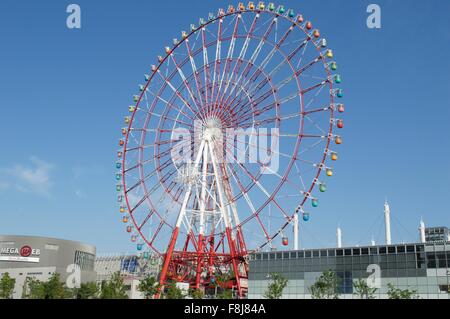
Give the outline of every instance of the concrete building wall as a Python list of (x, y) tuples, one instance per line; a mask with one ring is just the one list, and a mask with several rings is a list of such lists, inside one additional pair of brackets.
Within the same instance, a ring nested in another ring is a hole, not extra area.
[(7, 272), (16, 280), (13, 298), (20, 298), (22, 294), (23, 285), (27, 277), (33, 277), (42, 281), (47, 281), (54, 272), (59, 273), (62, 281), (66, 281), (67, 277), (73, 273), (66, 268), (70, 265), (77, 264), (81, 269), (81, 282), (96, 281), (96, 274), (94, 271), (94, 263), (96, 252), (96, 248), (90, 245), (74, 241), (43, 237), (0, 235), (0, 276)]

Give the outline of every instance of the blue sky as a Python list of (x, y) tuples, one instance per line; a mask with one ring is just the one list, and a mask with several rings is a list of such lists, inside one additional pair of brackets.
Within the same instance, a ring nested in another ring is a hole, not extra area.
[[(82, 8), (82, 29), (70, 31), (65, 25), (67, 1), (3, 1), (0, 13), (0, 116), (3, 135), (0, 163), (0, 233), (38, 235), (80, 240), (97, 245), (100, 252), (133, 251), (133, 247), (121, 221), (116, 202), (114, 166), (117, 143), (127, 107), (150, 65), (172, 39), (209, 12), (228, 5), (225, 1), (120, 1), (74, 1)], [(283, 3), (312, 20), (326, 37), (335, 54), (344, 83), (346, 105), (344, 139), (334, 177), (328, 184), (329, 189), (311, 221), (301, 226), (302, 247), (334, 246), (336, 224), (342, 225), (344, 245), (367, 244), (372, 234), (379, 243), (383, 236), (381, 220), (385, 196), (389, 199), (393, 218), (393, 241), (417, 241), (417, 228), (421, 215), (429, 226), (450, 225), (448, 202), (450, 191), (450, 147), (448, 128), (450, 113), (450, 64), (448, 60), (450, 49), (450, 1), (343, 1), (287, 1)], [(366, 28), (366, 6), (371, 3), (379, 4), (382, 11), (382, 29)]]

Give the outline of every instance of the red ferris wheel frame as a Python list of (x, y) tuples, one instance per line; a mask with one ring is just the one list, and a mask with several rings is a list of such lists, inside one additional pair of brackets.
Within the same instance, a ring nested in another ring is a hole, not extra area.
[[(214, 233), (210, 236), (187, 232), (183, 249), (177, 251), (175, 247), (180, 229), (168, 223), (159, 215), (157, 207), (149, 200), (150, 195), (145, 182), (145, 176), (142, 163), (146, 160), (141, 151), (138, 165), (140, 180), (134, 187), (141, 187), (144, 193), (143, 201), (148, 200), (154, 212), (172, 231), (171, 238), (166, 251), (161, 251), (155, 247), (153, 241), (156, 237), (151, 240), (143, 233), (133, 213), (135, 206), (131, 205), (127, 192), (126, 176), (130, 168), (127, 165), (127, 155), (131, 129), (141, 102), (150, 85), (164, 63), (171, 59), (176, 67), (171, 74), (172, 78), (189, 59), (189, 56), (180, 64), (171, 54), (185, 42), (191, 56), (188, 40), (199, 32), (204, 33), (205, 27), (227, 17), (253, 13), (271, 13), (274, 17), (288, 20), (292, 25), (273, 47), (279, 48), (293, 28), (299, 28), (307, 37), (308, 41), (313, 40), (310, 22), (304, 22), (301, 14), (291, 18), (289, 10), (285, 15), (279, 9), (270, 11), (262, 9), (240, 7), (236, 10), (229, 8), (228, 12), (219, 11), (219, 15), (194, 28), (170, 49), (166, 51), (166, 56), (159, 58), (159, 64), (153, 69), (136, 101), (124, 139), (120, 142), (123, 148), (118, 154), (122, 159), (121, 174), (125, 203), (137, 232), (145, 243), (164, 258), (160, 280), (162, 284), (166, 284), (168, 280), (187, 281), (195, 288), (211, 285), (217, 273), (233, 272), (234, 276), (230, 282), (237, 287), (239, 297), (245, 294), (245, 281), (248, 272), (246, 257), (248, 252), (241, 227), (255, 216), (266, 235), (267, 240), (255, 249), (261, 249), (279, 235), (292, 222), (307, 200), (318, 182), (322, 170), (326, 169), (329, 176), (329, 168), (324, 164), (329, 154), (330, 141), (335, 138), (336, 143), (341, 144), (340, 136), (333, 136), (333, 128), (336, 123), (334, 116), (335, 109), (343, 110), (343, 105), (334, 103), (334, 97), (342, 93), (333, 89), (333, 78), (327, 60), (332, 55), (328, 49), (325, 54), (321, 52), (323, 47), (315, 45), (321, 61), (325, 66), (326, 80), (314, 87), (302, 88), (300, 75), (308, 66), (299, 69), (291, 63), (291, 57), (278, 50), (277, 53), (281, 54), (292, 71), (300, 94), (300, 112), (304, 115), (325, 110), (321, 109), (305, 110), (303, 95), (319, 86), (328, 86), (330, 92), (328, 110), (330, 118), (324, 151), (320, 161), (316, 164), (317, 170), (312, 183), (307, 190), (294, 215), (286, 213), (275, 197), (280, 189), (287, 181), (295, 162), (303, 138), (311, 137), (303, 132), (305, 116), (301, 116), (299, 129), (292, 157), (277, 185), (262, 205), (255, 209), (253, 213), (240, 223), (228, 228), (218, 236)], [(287, 217), (278, 231), (273, 234), (267, 231), (257, 216), (271, 202)], [(174, 184), (164, 185), (163, 165), (160, 161), (160, 157), (156, 156), (154, 160), (157, 164), (156, 171), (165, 193), (178, 203), (182, 193), (181, 187), (173, 194)], [(261, 174), (254, 176), (247, 171), (250, 181), (247, 186), (239, 182), (240, 194), (230, 197), (234, 201), (245, 195), (252, 187), (256, 187)], [(208, 105), (195, 115), (215, 114), (223, 121), (226, 115), (222, 107), (228, 103)], [(275, 107), (279, 108), (281, 104), (270, 78), (255, 66), (258, 71), (265, 76), (274, 96)], [(173, 106), (173, 101), (183, 95), (176, 89), (168, 107)], [(203, 39), (202, 47), (197, 49), (197, 53), (214, 44), (213, 42), (207, 44)], [(228, 75), (232, 66), (226, 59), (224, 70)], [(189, 78), (196, 80), (198, 89), (198, 75), (194, 71)], [(187, 80), (183, 83), (188, 91), (193, 89)], [(207, 272), (210, 280), (202, 280), (201, 275)], [(250, 101), (252, 107), (251, 116), (255, 117), (254, 102)], [(145, 140), (146, 130), (142, 129), (141, 141)], [(149, 113), (150, 115), (157, 102), (155, 98)], [(160, 145), (156, 145), (156, 154), (161, 154)], [(167, 79), (163, 79), (166, 83), (161, 88), (161, 92), (167, 88)], [(227, 101), (232, 97), (222, 96), (222, 102)], [(222, 176), (227, 176), (227, 169), (222, 169)], [(148, 127), (149, 117), (144, 122), (144, 128)], [(215, 70), (218, 63), (217, 59), (213, 61)], [(210, 92), (215, 93), (216, 88), (212, 87)], [(241, 59), (243, 64), (251, 62)], [(254, 23), (248, 34), (253, 32)], [(206, 92), (208, 92), (208, 83), (206, 83)], [(235, 63), (233, 73), (237, 69)], [(279, 123), (278, 117), (274, 122)], [(206, 64), (202, 68), (209, 68)], [(219, 88), (217, 98), (220, 92)]]

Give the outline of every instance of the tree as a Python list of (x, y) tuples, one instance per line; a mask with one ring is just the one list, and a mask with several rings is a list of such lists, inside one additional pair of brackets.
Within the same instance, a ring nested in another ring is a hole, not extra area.
[(45, 294), (43, 284), (41, 281), (32, 277), (27, 277), (24, 283), (23, 291), (22, 296), (23, 299), (43, 299), (45, 298)]
[(311, 287), (310, 286), (310, 291), (313, 299), (338, 299), (339, 297), (337, 288), (338, 284), (338, 280), (335, 272), (329, 270), (322, 273), (321, 275)]
[(189, 294), (192, 299), (203, 299), (204, 295), (203, 291), (200, 289), (190, 289)]
[(22, 294), (22, 298), (37, 299), (64, 299), (70, 297), (70, 290), (66, 287), (65, 287), (64, 283), (60, 281), (60, 273), (53, 273), (48, 281), (44, 282), (37, 279), (31, 277), (27, 277), (24, 284), (24, 290)]
[(8, 272), (5, 272), (2, 276), (0, 280), (0, 299), (12, 299), (12, 293), (13, 295), (16, 280), (15, 279), (10, 277)]
[(120, 271), (113, 273), (110, 279), (110, 280), (102, 282), (100, 298), (103, 299), (128, 299), (128, 296), (124, 285), (122, 275), (121, 277)]
[(233, 293), (231, 289), (227, 288), (229, 283), (232, 279), (234, 275), (235, 274), (231, 271), (230, 273), (217, 274), (214, 278), (215, 296), (216, 299), (233, 299)]
[(394, 284), (388, 283), (388, 292), (389, 299), (417, 299), (418, 297), (417, 292), (416, 290), (402, 289), (397, 288), (392, 285)]
[(94, 282), (88, 282), (86, 283), (81, 283), (79, 288), (74, 288), (73, 290), (73, 294), (76, 299), (93, 299), (97, 298), (99, 293), (99, 289), (96, 283)]
[(70, 290), (66, 288), (64, 283), (60, 281), (60, 274), (58, 273), (53, 273), (49, 279), (48, 281), (43, 283), (44, 299), (64, 299), (69, 297), (70, 295)]
[(222, 293), (217, 294), (216, 297), (218, 299), (233, 299), (233, 294), (231, 289), (224, 289), (220, 292)]
[(367, 284), (366, 280), (360, 279), (353, 283), (353, 285), (355, 289), (356, 294), (362, 299), (375, 299), (374, 295), (377, 289), (378, 288), (372, 288)]
[(164, 294), (164, 299), (184, 299), (185, 296), (184, 295), (182, 290), (176, 286), (176, 282), (172, 282), (167, 285), (167, 289), (165, 293)]
[(160, 285), (156, 278), (152, 276), (148, 276), (143, 279), (140, 282), (138, 286), (138, 290), (144, 294), (145, 299), (152, 299), (158, 292), (160, 288)]
[(224, 273), (226, 274), (219, 274), (215, 276), (215, 285), (220, 287), (225, 288), (230, 280), (232, 280), (232, 274)]
[(264, 294), (264, 298), (269, 299), (280, 299), (282, 296), (283, 291), (286, 286), (287, 286), (288, 280), (280, 274), (275, 273), (271, 274), (270, 273), (271, 282), (269, 283), (267, 291)]

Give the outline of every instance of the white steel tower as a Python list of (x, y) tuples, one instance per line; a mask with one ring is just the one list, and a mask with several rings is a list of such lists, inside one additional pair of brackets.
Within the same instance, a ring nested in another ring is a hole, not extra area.
[(386, 200), (384, 204), (385, 226), (386, 244), (389, 245), (391, 244), (391, 237), (390, 218), (390, 208), (388, 203), (387, 200)]

